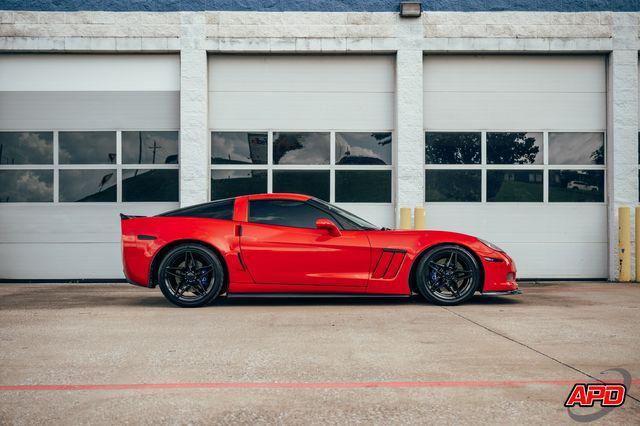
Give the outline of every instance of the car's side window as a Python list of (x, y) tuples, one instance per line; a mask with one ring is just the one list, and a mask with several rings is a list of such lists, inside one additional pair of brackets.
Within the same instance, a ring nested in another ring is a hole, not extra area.
[(330, 215), (323, 211), (305, 202), (290, 200), (266, 199), (268, 200), (253, 200), (249, 202), (249, 222), (253, 223), (315, 229), (315, 224), (317, 219), (324, 218), (332, 219)]
[(233, 220), (235, 199), (233, 198), (221, 200), (187, 207), (175, 210), (161, 214), (160, 216), (185, 217), (193, 217), (226, 220)]

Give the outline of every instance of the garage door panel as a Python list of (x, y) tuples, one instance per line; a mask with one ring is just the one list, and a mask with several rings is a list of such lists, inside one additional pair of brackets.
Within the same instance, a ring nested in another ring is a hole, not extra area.
[(515, 243), (498, 243), (506, 249), (514, 260), (518, 270), (517, 274), (519, 278), (564, 279), (598, 278), (606, 279), (608, 275), (608, 259), (606, 255), (608, 248), (607, 243), (582, 243), (578, 244), (566, 243), (531, 243), (525, 242)]
[(431, 92), (425, 94), (424, 119), (426, 128), (440, 130), (523, 129), (541, 130), (546, 129), (560, 129), (568, 131), (582, 129), (604, 129), (606, 125), (606, 93), (528, 93), (524, 94), (512, 93)]
[(90, 244), (84, 243), (4, 243), (0, 244), (0, 258), (2, 262), (0, 268), (0, 279), (119, 279), (124, 278), (121, 261), (121, 251), (119, 243), (104, 243), (94, 242)]
[(513, 243), (523, 242), (540, 243), (607, 243), (607, 227), (597, 226), (593, 223), (603, 224), (607, 219), (607, 207), (603, 204), (595, 204), (577, 205), (573, 203), (566, 204), (512, 203), (505, 205), (496, 205), (496, 203), (472, 204), (429, 203), (427, 209), (427, 224), (429, 229), (439, 229), (470, 234), (496, 242)]
[(479, 92), (498, 93), (502, 92), (533, 93), (565, 93), (606, 92), (606, 72), (604, 56), (516, 56), (512, 55), (452, 56), (428, 55), (426, 59), (424, 69), (424, 90), (430, 92)]
[(573, 204), (553, 205), (534, 204), (528, 205), (498, 205), (492, 204), (476, 205), (431, 203), (427, 205), (426, 217), (428, 229), (438, 229), (471, 234), (495, 243), (506, 250), (517, 262), (520, 278), (601, 278), (607, 276), (607, 234), (605, 226), (600, 226), (607, 221), (607, 209), (605, 205), (578, 205)]
[(344, 130), (393, 129), (393, 103), (394, 95), (390, 93), (361, 93), (356, 96), (349, 93), (278, 93), (260, 92), (251, 94), (231, 92), (220, 96), (213, 92), (209, 99), (210, 119), (210, 127), (217, 129), (272, 129), (295, 130), (337, 129)]
[(134, 129), (174, 130), (179, 128), (179, 91), (123, 92), (110, 91), (98, 92), (82, 92), (38, 91), (13, 92), (0, 92), (0, 128), (16, 130), (54, 129), (95, 130)]
[(104, 55), (88, 54), (14, 54), (3, 56), (0, 65), (0, 91), (180, 91), (180, 62), (178, 55), (158, 54), (135, 55), (131, 54)]
[(110, 203), (103, 205), (51, 205), (38, 207), (22, 205), (7, 205), (0, 209), (0, 241), (10, 243), (63, 243), (67, 242), (78, 243), (120, 243), (120, 222), (119, 213), (123, 212), (127, 214), (138, 215), (153, 215), (166, 211), (177, 208), (178, 203), (154, 203), (150, 204), (138, 203), (119, 205)]
[[(209, 90), (215, 92), (235, 91), (242, 92), (279, 92), (292, 93), (302, 91), (325, 92), (349, 92), (353, 93), (374, 92), (394, 92), (394, 74), (388, 70), (393, 69), (393, 57), (389, 56), (274, 56), (212, 56), (209, 64)], [(366, 68), (362, 67), (366, 62)]]

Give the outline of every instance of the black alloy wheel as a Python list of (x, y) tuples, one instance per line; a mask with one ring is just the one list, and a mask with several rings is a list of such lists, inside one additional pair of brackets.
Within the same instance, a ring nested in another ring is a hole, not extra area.
[(218, 256), (209, 248), (199, 244), (184, 244), (173, 248), (165, 256), (160, 263), (158, 271), (159, 285), (163, 294), (171, 302), (182, 307), (199, 307), (209, 303), (218, 296), (224, 281), (224, 269)]
[(474, 256), (465, 248), (455, 245), (443, 245), (435, 248), (426, 253), (420, 260), (416, 269), (416, 278), (419, 292), (430, 302), (441, 305), (454, 305), (462, 303), (470, 299), (478, 288), (481, 280), (480, 265)]

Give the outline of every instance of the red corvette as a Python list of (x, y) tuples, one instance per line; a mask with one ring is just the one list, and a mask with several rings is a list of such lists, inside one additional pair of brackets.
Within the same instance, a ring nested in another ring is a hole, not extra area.
[(167, 299), (178, 306), (193, 307), (205, 305), (220, 295), (291, 294), (329, 294), (409, 296), (417, 292), (431, 302), (444, 305), (458, 304), (471, 298), (477, 290), (490, 295), (519, 294), (515, 263), (504, 251), (490, 243), (468, 235), (438, 231), (391, 230), (378, 227), (342, 209), (312, 197), (295, 194), (261, 194), (232, 198), (179, 209), (151, 217), (121, 216), (123, 261), (126, 280), (137, 285), (152, 288), (158, 284)]

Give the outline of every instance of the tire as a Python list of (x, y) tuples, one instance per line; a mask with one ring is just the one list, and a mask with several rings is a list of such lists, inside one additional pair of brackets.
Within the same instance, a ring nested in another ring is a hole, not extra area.
[(480, 286), (481, 278), (481, 268), (478, 262), (468, 249), (456, 245), (450, 244), (433, 248), (420, 258), (416, 270), (416, 281), (419, 292), (427, 301), (435, 304), (448, 306), (460, 304), (469, 300)]
[(220, 294), (225, 278), (225, 271), (219, 258), (213, 251), (204, 245), (193, 243), (187, 243), (172, 248), (164, 257), (158, 266), (158, 282), (163, 295), (172, 303), (181, 307), (198, 307), (206, 305), (213, 301)]

